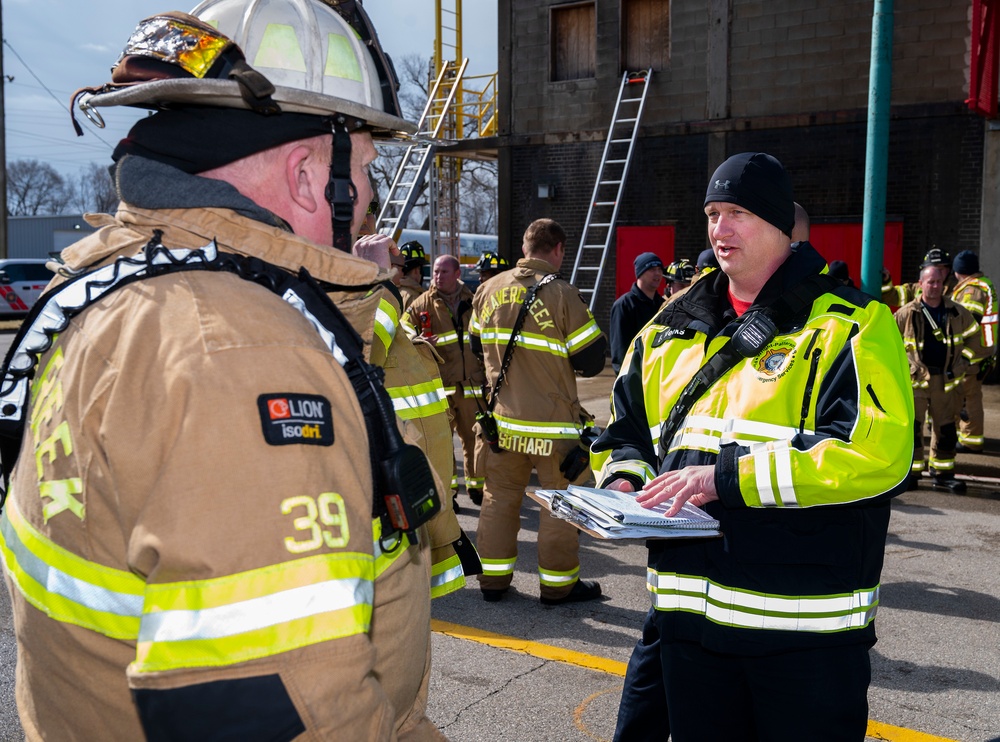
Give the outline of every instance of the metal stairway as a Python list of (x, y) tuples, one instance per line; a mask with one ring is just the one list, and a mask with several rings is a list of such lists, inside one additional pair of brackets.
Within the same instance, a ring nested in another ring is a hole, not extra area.
[(571, 281), (588, 302), (589, 308), (593, 311), (601, 282), (628, 171), (630, 165), (652, 73), (652, 68), (642, 71), (624, 73), (620, 87), (579, 246), (574, 263)]
[[(405, 226), (410, 213), (419, 196), (420, 187), (431, 164), (435, 145), (429, 141), (420, 141), (407, 148), (389, 190), (388, 195), (376, 220), (376, 231), (395, 237)], [(461, 82), (468, 63), (467, 57), (458, 65), (450, 61), (443, 68), (432, 88), (427, 103), (419, 121), (417, 139), (438, 139), (447, 125), (456, 94), (461, 87)]]

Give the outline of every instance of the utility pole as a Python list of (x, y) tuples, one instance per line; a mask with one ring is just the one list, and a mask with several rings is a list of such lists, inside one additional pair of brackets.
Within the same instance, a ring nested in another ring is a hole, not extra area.
[(8, 225), (6, 161), (5, 128), (6, 124), (4, 102), (4, 90), (6, 82), (3, 65), (3, 36), (2, 13), (2, 0), (0, 0), (0, 197), (2, 197), (2, 207), (0, 207), (0, 259), (6, 259), (8, 255)]
[(893, 0), (875, 0), (872, 27), (869, 100), (865, 179), (862, 256), (862, 290), (875, 298), (881, 297), (881, 271), (883, 264), (889, 129), (890, 117), (893, 32), (894, 17)]

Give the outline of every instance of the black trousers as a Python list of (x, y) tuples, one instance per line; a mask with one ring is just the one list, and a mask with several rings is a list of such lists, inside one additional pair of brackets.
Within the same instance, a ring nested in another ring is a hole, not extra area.
[(634, 649), (627, 668), (613, 742), (665, 742), (670, 734), (670, 729), (661, 656), (659, 633), (655, 623), (655, 610), (651, 608), (643, 624), (642, 636)]
[(867, 692), (871, 676), (868, 645), (864, 644), (796, 651), (761, 657), (747, 657), (719, 654), (707, 651), (698, 644), (686, 642), (660, 642), (666, 696), (673, 742), (790, 742), (797, 739), (815, 742), (863, 742), (866, 735), (868, 711)]

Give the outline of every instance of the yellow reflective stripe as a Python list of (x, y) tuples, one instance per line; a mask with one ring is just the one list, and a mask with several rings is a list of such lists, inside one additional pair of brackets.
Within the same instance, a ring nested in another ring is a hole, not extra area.
[(266, 26), (259, 46), (253, 62), (253, 67), (267, 67), (305, 73), (306, 69), (304, 56), (294, 29), (291, 25), (271, 23)]
[(570, 586), (578, 581), (580, 569), (578, 565), (576, 568), (566, 571), (559, 571), (545, 570), (539, 567), (538, 572), (541, 585), (553, 587), (563, 587)]
[(647, 574), (647, 585), (653, 596), (654, 608), (663, 611), (680, 611), (698, 614), (717, 624), (750, 629), (796, 631), (814, 633), (829, 633), (864, 628), (874, 619), (879, 601), (879, 586), (842, 594), (799, 596), (768, 594), (728, 587), (702, 577), (672, 573), (661, 573), (649, 568)]
[(350, 39), (338, 34), (328, 34), (327, 54), (324, 75), (362, 82), (362, 75), (355, 50)]
[(602, 468), (600, 481), (604, 481), (620, 474), (628, 474), (639, 477), (644, 482), (650, 481), (657, 475), (651, 466), (644, 461), (640, 460), (613, 461), (608, 460)]
[(282, 653), (301, 647), (367, 632), (370, 628), (374, 588), (374, 565), (371, 555), (350, 552), (319, 555), (207, 580), (147, 585), (146, 600), (138, 638), (135, 672), (148, 673), (187, 667), (225, 666)]
[(601, 331), (594, 319), (591, 319), (588, 323), (568, 336), (567, 341), (567, 346), (570, 353), (583, 346), (600, 336)]
[(578, 438), (583, 426), (579, 423), (563, 422), (552, 422), (530, 421), (520, 420), (495, 413), (495, 417), (499, 429), (512, 435), (559, 439), (557, 438)]
[(392, 387), (387, 387), (387, 391), (392, 399), (396, 414), (403, 419), (427, 418), (443, 412), (449, 408), (444, 388), (439, 378), (427, 382), (410, 386)]
[(437, 335), (437, 339), (436, 346), (457, 344), (459, 337), (457, 331), (452, 331), (446, 332)]
[(23, 518), (12, 499), (8, 499), (0, 525), (2, 540), (0, 551), (5, 568), (19, 591), (29, 603), (56, 621), (77, 625), (116, 639), (134, 639), (138, 634), (145, 587), (144, 581), (130, 572), (115, 569), (86, 560), (57, 545), (35, 529)]
[(514, 568), (516, 561), (516, 556), (508, 559), (493, 559), (481, 558), (484, 575), (506, 575), (513, 574)]
[[(522, 332), (519, 334), (516, 346), (535, 351), (544, 352), (562, 358), (568, 358), (569, 350), (566, 344), (558, 340), (542, 334)], [(485, 345), (501, 345), (506, 346), (510, 341), (512, 333), (510, 329), (486, 330), (481, 336), (481, 342)]]
[(398, 322), (398, 317), (393, 309), (392, 305), (386, 299), (381, 299), (375, 313), (374, 326), (374, 332), (386, 349), (390, 347), (394, 339)]
[(466, 581), (459, 557), (455, 554), (431, 567), (431, 595), (432, 599), (454, 592), (464, 587)]
[[(723, 419), (700, 415), (689, 415), (683, 422), (681, 429), (677, 432), (671, 442), (669, 450), (684, 449), (694, 449), (718, 453), (722, 445), (733, 442), (748, 447), (756, 443), (772, 440), (785, 440), (800, 434), (799, 428), (736, 418)], [(655, 446), (658, 442), (659, 425), (650, 428), (650, 435)], [(806, 428), (801, 431), (804, 435), (814, 435), (814, 430)]]

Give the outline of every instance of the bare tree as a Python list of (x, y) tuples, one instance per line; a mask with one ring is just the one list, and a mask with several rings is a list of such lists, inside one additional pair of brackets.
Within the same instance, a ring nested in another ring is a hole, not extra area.
[[(495, 162), (467, 159), (462, 159), (461, 189), (460, 230), (467, 233), (492, 234), (496, 232), (497, 206), (497, 171)], [(424, 110), (433, 80), (430, 61), (415, 54), (402, 56), (397, 66), (400, 88), (398, 95), (404, 118), (415, 123)], [(380, 157), (371, 168), (381, 199), (386, 197), (405, 152), (405, 147), (387, 145), (380, 148)], [(418, 199), (410, 215), (407, 227), (428, 230), (430, 212), (428, 187), (429, 177), (420, 184)], [(464, 134), (467, 138), (475, 136), (476, 121), (467, 117)]]
[(117, 205), (119, 200), (115, 187), (107, 166), (94, 161), (80, 170), (76, 184), (73, 202), (78, 211), (82, 213), (88, 212), (107, 213), (113, 212)]
[(50, 165), (34, 159), (15, 160), (7, 165), (7, 213), (12, 216), (27, 216), (61, 214), (72, 199), (72, 188), (60, 174)]

